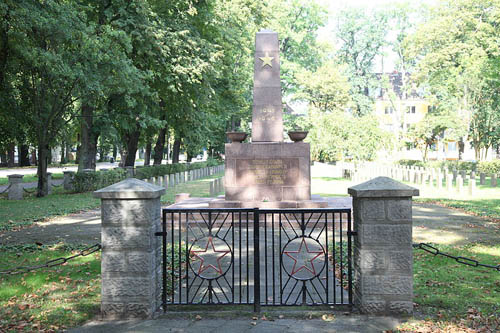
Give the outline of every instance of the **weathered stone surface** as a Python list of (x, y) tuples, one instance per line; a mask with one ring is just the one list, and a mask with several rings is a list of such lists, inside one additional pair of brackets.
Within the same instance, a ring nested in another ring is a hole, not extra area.
[(136, 199), (157, 198), (165, 193), (165, 189), (134, 178), (129, 178), (120, 182), (99, 190), (94, 192), (94, 196), (99, 198), (108, 199), (115, 199), (119, 198), (126, 199)]
[(356, 257), (359, 265), (361, 269), (368, 270), (375, 270), (386, 269), (387, 265), (385, 253), (384, 251), (369, 250), (359, 250)]
[(102, 241), (105, 246), (117, 248), (117, 247), (126, 248), (137, 248), (148, 249), (152, 246), (152, 241), (149, 236), (152, 231), (151, 227), (144, 228), (136, 227), (107, 227), (102, 229)]
[(371, 300), (369, 301), (364, 301), (359, 304), (358, 305), (363, 313), (377, 314), (381, 314), (385, 312), (386, 310), (386, 302), (383, 300)]
[(389, 303), (389, 310), (391, 313), (406, 314), (412, 314), (413, 312), (413, 302), (405, 301), (392, 301), (390, 302)]
[(388, 269), (395, 271), (412, 272), (413, 266), (413, 256), (412, 252), (408, 251), (390, 251), (388, 255), (388, 263), (389, 261)]
[(103, 223), (108, 224), (131, 225), (129, 224), (138, 225), (145, 225), (150, 223), (151, 219), (156, 218), (160, 207), (157, 207), (155, 201), (146, 199), (147, 200), (103, 200), (101, 210)]
[(23, 198), (24, 190), (23, 192), (22, 181), (23, 175), (17, 174), (8, 175), (9, 188), (8, 191), (8, 199), (11, 200), (22, 200)]
[(115, 303), (107, 302), (101, 304), (101, 314), (104, 318), (111, 319), (116, 318), (120, 318), (125, 316), (126, 307), (126, 303)]
[(133, 298), (140, 297), (148, 298), (151, 297), (151, 287), (150, 285), (151, 279), (146, 277), (142, 278), (133, 277), (133, 278), (125, 277), (127, 278), (114, 277), (106, 280), (106, 283), (102, 283), (102, 295), (106, 297), (117, 298), (125, 298), (129, 297)]
[(378, 177), (363, 183), (353, 186), (348, 189), (348, 193), (355, 197), (409, 197), (419, 195), (419, 190), (417, 189), (398, 182), (390, 178), (386, 177)]
[(370, 275), (366, 276), (366, 274), (362, 279), (362, 284), (361, 293), (364, 295), (412, 295), (413, 291), (413, 276), (395, 276), (387, 275), (379, 276), (375, 275), (371, 276)]
[[(269, 201), (292, 200), (310, 200), (310, 167), (309, 144), (281, 143), (253, 143), (251, 144), (226, 144), (226, 150), (225, 179), (226, 201)], [(293, 151), (289, 146), (295, 146), (299, 147), (298, 151)]]
[(359, 229), (358, 234), (360, 234), (361, 240), (364, 244), (369, 245), (398, 245), (411, 244), (412, 240), (412, 228), (410, 224), (404, 225), (380, 224), (375, 225), (362, 225), (360, 231)]
[(392, 221), (407, 221), (411, 220), (412, 216), (412, 203), (410, 199), (396, 199), (392, 200), (386, 200), (388, 219)]
[(283, 127), (280, 73), (279, 54), (279, 48), (275, 48), (278, 43), (278, 37), (277, 33), (269, 31), (261, 31), (256, 34), (254, 72), (253, 107), (252, 122), (252, 142), (279, 142), (283, 141)]
[(377, 221), (385, 219), (385, 206), (383, 200), (363, 200), (361, 207), (361, 217), (364, 222), (370, 222)]

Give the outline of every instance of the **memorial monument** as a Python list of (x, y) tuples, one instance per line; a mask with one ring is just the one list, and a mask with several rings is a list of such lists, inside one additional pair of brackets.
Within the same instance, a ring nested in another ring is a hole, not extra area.
[(327, 207), (326, 201), (311, 201), (310, 154), (310, 145), (301, 141), (293, 142), (283, 142), (283, 106), (281, 96), (279, 50), (278, 33), (267, 30), (262, 30), (256, 34), (254, 64), (254, 77), (252, 127), (251, 143), (232, 142), (225, 145), (225, 198), (210, 202), (209, 207), (239, 207), (310, 208)]

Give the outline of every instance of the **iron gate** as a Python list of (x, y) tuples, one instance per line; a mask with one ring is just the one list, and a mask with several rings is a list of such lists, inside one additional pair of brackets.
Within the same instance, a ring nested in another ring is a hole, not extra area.
[(255, 311), (260, 311), (260, 306), (327, 305), (352, 305), (352, 293), (351, 246), (352, 240), (351, 209), (163, 209), (162, 232), (155, 233), (162, 238), (162, 306), (165, 311), (169, 305), (205, 304), (216, 305), (246, 304), (253, 305)]

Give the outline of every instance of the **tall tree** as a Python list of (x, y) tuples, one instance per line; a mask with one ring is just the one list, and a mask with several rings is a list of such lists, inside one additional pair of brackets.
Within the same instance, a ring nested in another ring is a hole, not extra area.
[(374, 73), (374, 65), (376, 57), (382, 53), (383, 47), (387, 44), (386, 37), (388, 30), (388, 25), (389, 13), (385, 9), (373, 11), (355, 7), (350, 7), (340, 12), (337, 17), (336, 35), (340, 42), (340, 46), (337, 53), (338, 60), (347, 65), (347, 70), (346, 75), (348, 76), (351, 88), (351, 95), (355, 104), (353, 113), (357, 115), (364, 115), (370, 113), (373, 107), (373, 95), (371, 94), (378, 86), (378, 81)]

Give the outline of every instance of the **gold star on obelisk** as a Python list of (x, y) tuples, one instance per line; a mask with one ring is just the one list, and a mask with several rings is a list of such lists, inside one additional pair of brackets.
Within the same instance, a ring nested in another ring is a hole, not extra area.
[(259, 57), (259, 59), (263, 61), (262, 66), (260, 67), (265, 67), (266, 65), (270, 65), (268, 66), (272, 67), (272, 63), (270, 62), (275, 58), (273, 57), (269, 57), (268, 52), (266, 52), (265, 55), (265, 57)]

